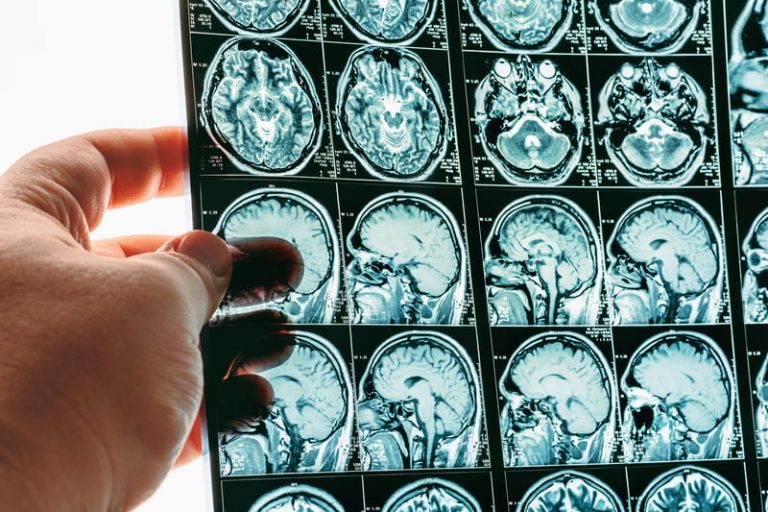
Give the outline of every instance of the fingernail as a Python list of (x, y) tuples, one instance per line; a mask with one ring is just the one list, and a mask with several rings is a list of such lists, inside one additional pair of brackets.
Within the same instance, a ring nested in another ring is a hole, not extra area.
[(229, 250), (224, 242), (214, 235), (203, 231), (194, 231), (183, 236), (176, 245), (175, 251), (181, 254), (183, 254), (196, 260), (202, 264), (217, 278), (224, 278), (229, 274), (232, 262), (232, 258)]

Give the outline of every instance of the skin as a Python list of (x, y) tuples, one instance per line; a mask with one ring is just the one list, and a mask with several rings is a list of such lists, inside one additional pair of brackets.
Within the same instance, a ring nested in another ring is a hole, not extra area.
[[(190, 460), (200, 453), (200, 432), (197, 418), (201, 403), (203, 376), (197, 336), (225, 293), (232, 273), (232, 255), (238, 253), (209, 232), (194, 231), (177, 237), (143, 236), (92, 242), (90, 232), (99, 224), (106, 210), (184, 192), (186, 140), (178, 127), (149, 130), (96, 132), (54, 143), (26, 155), (0, 177), (0, 309), (3, 318), (0, 342), (0, 503), (12, 503), (15, 511), (129, 511), (151, 495), (173, 466)], [(248, 247), (252, 260), (263, 266), (264, 272), (252, 272), (253, 287), (268, 297), (300, 280), (300, 258), (286, 242), (252, 239)], [(254, 385), (253, 397), (269, 409), (271, 388)], [(255, 322), (282, 320), (274, 314), (261, 313)]]

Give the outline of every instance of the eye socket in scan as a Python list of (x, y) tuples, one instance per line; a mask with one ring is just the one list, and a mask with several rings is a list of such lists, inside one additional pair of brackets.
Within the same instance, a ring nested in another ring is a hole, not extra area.
[(223, 24), (229, 28), (239, 32), (257, 34), (261, 36), (278, 36), (283, 34), (291, 28), (307, 10), (311, 0), (297, 0), (263, 1), (256, 2), (248, 0), (204, 0)]
[(436, 13), (439, 0), (369, 0), (362, 1), (353, 0), (329, 0), (332, 6), (356, 37), (372, 44), (405, 45), (413, 43), (425, 30), (434, 19)]
[(745, 270), (742, 285), (742, 298), (745, 318), (745, 322), (759, 324), (768, 323), (768, 208), (760, 213), (754, 221), (742, 244), (742, 253), (745, 263)]
[(640, 497), (636, 511), (641, 512), (665, 512), (671, 510), (718, 510), (734, 512), (745, 512), (746, 508), (743, 500), (733, 485), (718, 474), (702, 467), (692, 466), (682, 466), (663, 473), (648, 486)]
[(292, 485), (279, 488), (262, 496), (249, 510), (249, 512), (345, 512), (344, 507), (330, 494), (313, 486), (305, 485)]
[(556, 473), (543, 478), (534, 484), (526, 493), (517, 506), (516, 512), (551, 512), (556, 511), (579, 512), (625, 512), (625, 509), (615, 492), (603, 482), (591, 475), (570, 470)]
[(441, 512), (447, 510), (454, 512), (480, 512), (481, 508), (475, 497), (458, 484), (437, 478), (429, 478), (416, 481), (401, 488), (390, 497), (382, 508), (382, 512), (408, 512), (416, 510), (426, 512)]

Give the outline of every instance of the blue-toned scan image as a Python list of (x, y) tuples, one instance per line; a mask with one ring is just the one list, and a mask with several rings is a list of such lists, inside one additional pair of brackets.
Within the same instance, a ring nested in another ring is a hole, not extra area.
[(270, 39), (257, 39), (240, 37), (225, 43), (209, 65), (203, 93), (203, 115), (201, 121), (211, 137), (223, 150), (238, 169), (256, 175), (292, 175), (300, 172), (319, 148), (323, 129), (323, 115), (320, 101), (311, 77), (295, 53), (283, 43)]
[(761, 324), (768, 323), (768, 209), (764, 209), (755, 219), (742, 243), (742, 253), (745, 269), (742, 284), (742, 297), (744, 313), (746, 323), (757, 323)]
[(755, 429), (758, 448), (758, 453), (763, 457), (768, 456), (768, 356), (763, 360), (754, 383), (756, 396), (758, 404), (755, 413)]
[(373, 44), (392, 45), (405, 45), (410, 44), (422, 34), (426, 28), (433, 20), (440, 0), (330, 0), (331, 5), (347, 25), (356, 37)]
[(249, 512), (347, 512), (344, 508), (335, 498), (325, 491), (309, 485), (290, 485), (272, 491), (264, 495), (250, 508)]
[(441, 512), (445, 511), (458, 512), (481, 512), (481, 507), (475, 498), (463, 488), (457, 484), (449, 481), (437, 478), (429, 478), (416, 481), (403, 487), (391, 496), (380, 510), (384, 512), (410, 512), (414, 511), (427, 512)]
[(282, 0), (278, 1), (262, 0), (205, 0), (217, 17), (229, 28), (236, 31), (257, 34), (264, 36), (277, 36), (281, 35), (291, 28), (298, 20), (301, 15), (307, 10), (310, 0)]
[(635, 512), (667, 512), (673, 510), (686, 510), (736, 512), (745, 512), (746, 508), (743, 499), (733, 485), (720, 475), (706, 468), (694, 466), (682, 466), (663, 473), (652, 482), (639, 498)]
[(625, 512), (625, 508), (616, 494), (608, 485), (591, 475), (569, 470), (556, 473), (541, 479), (527, 491), (517, 506), (515, 512)]

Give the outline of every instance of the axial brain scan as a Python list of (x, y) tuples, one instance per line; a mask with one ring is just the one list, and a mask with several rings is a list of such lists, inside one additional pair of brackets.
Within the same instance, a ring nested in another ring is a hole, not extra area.
[(263, 36), (277, 36), (283, 34), (294, 25), (306, 10), (309, 4), (309, 0), (283, 0), (278, 2), (245, 0), (205, 0), (212, 10), (227, 27), (242, 32), (254, 33)]
[(736, 434), (735, 415), (735, 382), (726, 356), (712, 339), (700, 333), (673, 331), (650, 338), (632, 355), (621, 381), (621, 388), (627, 399), (623, 420), (624, 454), (627, 462), (695, 460), (728, 458), (732, 441)]
[(346, 146), (368, 173), (383, 180), (423, 180), (430, 176), (446, 154), (448, 141), (451, 137), (449, 119), (440, 87), (419, 56), (409, 50), (371, 46), (359, 49), (352, 54), (339, 80), (335, 111), (338, 130)]
[(499, 391), (506, 401), (501, 413), (500, 420), (505, 466), (607, 463), (611, 461), (611, 453), (616, 427), (616, 410), (615, 383), (605, 357), (589, 339), (577, 333), (560, 332), (537, 335), (525, 341), (511, 356), (499, 382)]
[(440, 333), (428, 331), (409, 331), (394, 336), (383, 343), (372, 355), (360, 381), (358, 409), (362, 465), (364, 470), (380, 470), (476, 467), (478, 462), (482, 417), (479, 378), (473, 362), (466, 351), (454, 340)]
[(599, 141), (604, 147), (611, 161), (631, 185), (640, 186), (671, 187), (687, 184), (703, 164), (711, 138), (709, 133), (713, 122), (708, 109), (708, 97), (703, 88), (675, 62), (663, 64), (652, 58), (645, 58), (637, 65), (627, 62), (604, 85), (599, 95), (599, 109), (597, 122)]
[(331, 5), (357, 37), (374, 44), (410, 44), (420, 35), (433, 20), (440, 0), (331, 0)]
[(642, 494), (636, 507), (637, 512), (667, 512), (675, 510), (690, 511), (745, 512), (745, 504), (734, 487), (722, 477), (716, 473), (704, 468), (692, 466), (682, 466), (664, 473), (655, 479)]
[(353, 260), (347, 268), (347, 283), (352, 323), (395, 324), (461, 324), (467, 286), (467, 270), (466, 251), (459, 226), (455, 218), (444, 206), (428, 196), (414, 193), (397, 192), (383, 195), (370, 202), (357, 216), (355, 223), (347, 239), (347, 249)]
[(417, 481), (404, 486), (390, 497), (382, 508), (380, 512), (410, 512), (414, 511), (425, 512), (481, 512), (480, 506), (474, 497), (457, 484), (437, 478), (430, 478)]
[(598, 235), (593, 223), (575, 203), (558, 196), (538, 195), (523, 198), (508, 205), (497, 218), (485, 243), (485, 272), (491, 325), (591, 325), (596, 323), (603, 276)]
[(758, 401), (755, 417), (755, 428), (759, 453), (760, 457), (768, 457), (768, 357), (766, 357), (762, 364), (755, 381), (755, 394)]
[(756, 218), (742, 244), (742, 252), (746, 264), (746, 268), (743, 279), (742, 292), (745, 319), (746, 323), (768, 323), (768, 208)]
[(702, 0), (590, 0), (589, 5), (597, 20), (600, 27), (610, 38), (615, 45), (624, 52), (635, 53), (649, 52), (656, 53), (670, 53), (678, 51), (690, 38), (697, 26), (706, 2)]
[(479, 138), (487, 157), (505, 179), (515, 185), (555, 185), (565, 182), (579, 163), (585, 139), (585, 122), (580, 92), (560, 71), (559, 67), (550, 59), (534, 63), (528, 56), (520, 55), (515, 62), (504, 58), (496, 60), (490, 73), (481, 80), (475, 91), (475, 108), (474, 117), (479, 129)]
[(564, 471), (544, 478), (531, 487), (517, 505), (516, 512), (625, 512), (624, 507), (614, 491), (601, 481), (590, 475), (574, 471)]
[[(281, 311), (293, 323), (331, 323), (334, 318), (335, 308), (341, 280), (339, 243), (333, 221), (325, 208), (307, 194), (294, 189), (262, 188), (251, 192), (239, 198), (222, 214), (214, 232), (239, 250), (241, 255), (234, 258), (233, 274), (228, 292), (213, 318), (219, 320), (240, 317), (268, 309)], [(262, 269), (256, 267), (260, 264), (250, 262), (250, 255), (254, 241), (264, 237), (279, 238), (292, 244), (302, 257), (303, 273), (300, 283), (281, 297), (273, 299), (263, 296), (261, 279)]]
[(520, 51), (519, 50), (545, 52), (552, 50), (561, 40), (571, 25), (577, 3), (572, 0), (466, 0), (470, 15), (473, 21), (496, 47), (503, 50)]
[(689, 199), (678, 196), (656, 196), (639, 202), (631, 206), (618, 221), (607, 245), (609, 264), (607, 275), (608, 295), (613, 304), (613, 324), (692, 324), (717, 322), (720, 309), (724, 268), (721, 238), (714, 220), (697, 204)]
[(344, 507), (330, 494), (317, 488), (306, 485), (293, 485), (283, 487), (268, 493), (261, 498), (250, 508), (248, 512), (345, 512)]
[(218, 144), (240, 170), (259, 175), (291, 175), (300, 172), (319, 148), (323, 126), (321, 105), (313, 84), (306, 69), (291, 49), (276, 40), (244, 38), (235, 38), (224, 45), (210, 64), (203, 94), (203, 123), (212, 139)]
[[(347, 464), (354, 428), (352, 399), (353, 390), (346, 363), (333, 345), (319, 336), (308, 332), (294, 331), (289, 333), (279, 333), (257, 340), (259, 347), (246, 348), (237, 355), (230, 365), (221, 388), (222, 394), (243, 388), (242, 383), (256, 375), (268, 382), (274, 394), (272, 407), (267, 415), (228, 418), (220, 433), (220, 459), (222, 476), (239, 476), (272, 473), (343, 471)], [(264, 355), (265, 346), (274, 346), (284, 352), (292, 350), (284, 361), (276, 361), (273, 354)], [(225, 401), (247, 400), (248, 397), (224, 396)]]

